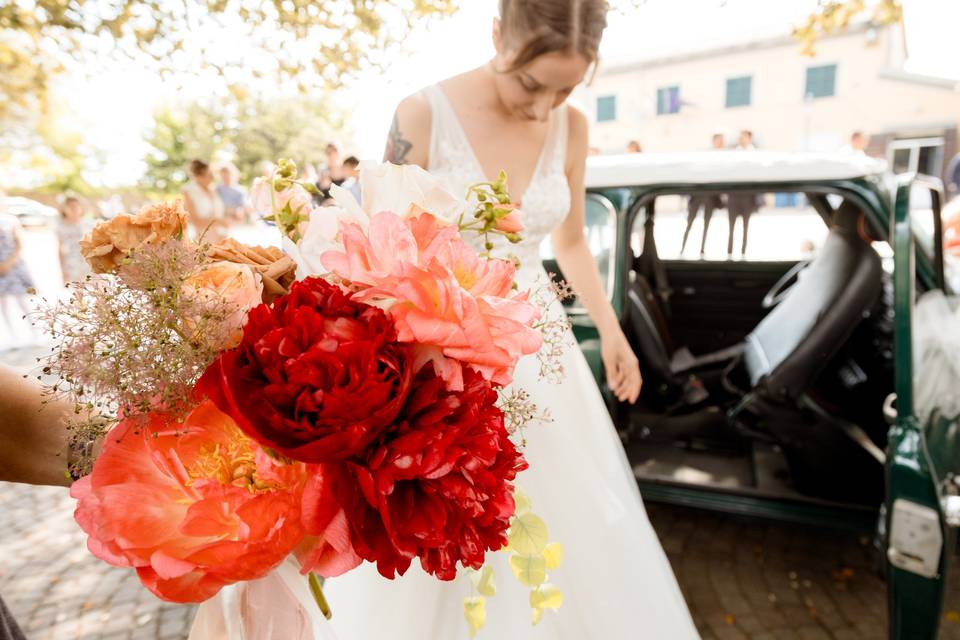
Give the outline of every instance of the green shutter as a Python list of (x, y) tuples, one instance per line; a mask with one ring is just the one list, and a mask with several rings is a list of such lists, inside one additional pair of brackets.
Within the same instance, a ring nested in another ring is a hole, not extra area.
[(601, 122), (616, 121), (616, 96), (602, 96), (597, 98), (597, 122)]
[(744, 106), (750, 106), (752, 97), (752, 76), (742, 76), (744, 77), (729, 78), (726, 82), (726, 96), (725, 105), (727, 108)]
[(815, 98), (830, 97), (835, 95), (836, 64), (809, 67), (806, 72), (806, 82), (804, 96), (809, 96)]

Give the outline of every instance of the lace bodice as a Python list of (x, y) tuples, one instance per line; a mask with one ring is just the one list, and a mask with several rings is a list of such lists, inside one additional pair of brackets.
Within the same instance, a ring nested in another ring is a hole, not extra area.
[[(520, 198), (525, 229), (521, 243), (512, 245), (499, 235), (495, 239), (493, 254), (504, 257), (515, 255), (520, 259), (522, 275), (531, 275), (540, 268), (539, 247), (544, 238), (565, 218), (570, 208), (570, 193), (565, 171), (568, 119), (565, 103), (551, 113), (546, 137), (533, 176), (524, 194), (510, 194)], [(463, 196), (470, 185), (487, 180), (479, 161), (447, 97), (437, 85), (424, 89), (432, 110), (432, 120), (428, 170), (453, 194)], [(477, 239), (478, 248), (481, 241)]]

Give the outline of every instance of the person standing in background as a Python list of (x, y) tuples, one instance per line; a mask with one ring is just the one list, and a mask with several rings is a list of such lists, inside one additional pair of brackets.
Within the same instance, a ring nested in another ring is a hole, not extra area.
[[(684, 252), (688, 239), (699, 210), (703, 208), (703, 232), (700, 249), (700, 256), (703, 257), (705, 253), (705, 247), (708, 231), (714, 211), (724, 206), (721, 194), (709, 194), (707, 195), (691, 195), (688, 204), (688, 215), (686, 227), (682, 241), (681, 254)], [(721, 133), (716, 133), (712, 136), (711, 145), (711, 150), (725, 150), (725, 136)]]
[(642, 148), (638, 140), (631, 140), (627, 143), (626, 150), (627, 153), (642, 153)]
[(354, 196), (358, 203), (361, 202), (361, 195), (359, 167), (360, 161), (354, 156), (349, 156), (343, 162), (343, 170), (345, 178), (342, 186), (349, 191)]
[(86, 218), (83, 206), (79, 199), (73, 196), (69, 196), (64, 200), (60, 210), (61, 218), (56, 230), (59, 246), (59, 254), (63, 284), (82, 280), (92, 272), (80, 251), (80, 241), (92, 228), (92, 222)]
[[(21, 228), (19, 222), (14, 216), (7, 213), (4, 206), (0, 204), (0, 317), (3, 323), (1, 337), (6, 338), (15, 338), (16, 316), (27, 316), (31, 310), (26, 297), (35, 287), (34, 281), (22, 257), (22, 249)], [(18, 346), (15, 342), (5, 344), (6, 349)], [(30, 326), (31, 336), (35, 341), (37, 337)]]
[(209, 164), (199, 159), (195, 159), (190, 162), (188, 169), (190, 180), (184, 188), (182, 194), (185, 208), (189, 216), (190, 222), (198, 236), (203, 236), (205, 240), (212, 241), (225, 237), (224, 204), (214, 186), (214, 179)]
[[(738, 218), (742, 219), (741, 257), (745, 255), (748, 241), (748, 233), (750, 217), (759, 209), (760, 195), (749, 192), (735, 192), (729, 194), (727, 199), (728, 207), (729, 232), (727, 250), (728, 257), (733, 255), (735, 224)], [(752, 131), (744, 129), (740, 133), (736, 151), (755, 151)]]
[(844, 153), (862, 156), (866, 156), (866, 149), (869, 144), (869, 136), (859, 130), (852, 133), (850, 139), (849, 144), (845, 145), (841, 148), (841, 152)]
[(960, 196), (960, 153), (957, 153), (949, 162), (945, 173), (947, 192), (948, 197)]
[(343, 166), (341, 161), (339, 149), (335, 143), (330, 143), (325, 147), (326, 162), (326, 166), (322, 172), (319, 180), (317, 184), (318, 188), (321, 192), (321, 198), (325, 200), (330, 198), (330, 189), (332, 185), (336, 185), (341, 186), (346, 178), (343, 171)]
[(219, 168), (220, 182), (216, 187), (216, 191), (224, 206), (225, 217), (229, 220), (237, 222), (247, 222), (246, 195), (238, 185), (239, 170), (232, 163), (225, 163)]

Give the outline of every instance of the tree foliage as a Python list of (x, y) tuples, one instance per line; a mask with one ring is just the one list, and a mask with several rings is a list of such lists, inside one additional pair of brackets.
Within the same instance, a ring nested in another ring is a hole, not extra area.
[(216, 102), (204, 101), (164, 106), (155, 113), (154, 125), (145, 137), (151, 148), (145, 159), (147, 166), (142, 186), (154, 192), (176, 192), (187, 180), (186, 167), (190, 160), (196, 158), (211, 162), (229, 160), (239, 168), (242, 182), (247, 184), (260, 173), (261, 163), (283, 157), (293, 158), (302, 163), (315, 163), (322, 160), (325, 145), (343, 124), (340, 117), (323, 102), (294, 97), (268, 99), (248, 99), (238, 102), (224, 100)]
[[(793, 36), (801, 42), (801, 54), (813, 58), (816, 54), (816, 42), (818, 38), (845, 30), (854, 18), (867, 12), (866, 0), (818, 0), (818, 6), (815, 12), (810, 15), (804, 25), (794, 29)], [(870, 19), (875, 25), (886, 25), (896, 23), (902, 19), (902, 5), (900, 0), (880, 0), (874, 7)]]
[(186, 73), (210, 74), (229, 86), (259, 78), (294, 77), (301, 89), (313, 92), (338, 88), (346, 77), (358, 70), (384, 63), (417, 20), (452, 13), (460, 0), (276, 0), (265, 2), (258, 0), (0, 0), (0, 129), (43, 109), (48, 81), (63, 63), (131, 59), (156, 72), (168, 76)]

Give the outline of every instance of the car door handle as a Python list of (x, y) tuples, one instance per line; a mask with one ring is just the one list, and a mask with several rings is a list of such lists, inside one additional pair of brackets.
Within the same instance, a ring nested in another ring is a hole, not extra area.
[(895, 393), (890, 393), (886, 398), (884, 402), (882, 411), (885, 421), (891, 426), (895, 425), (898, 414), (896, 406), (897, 394)]

